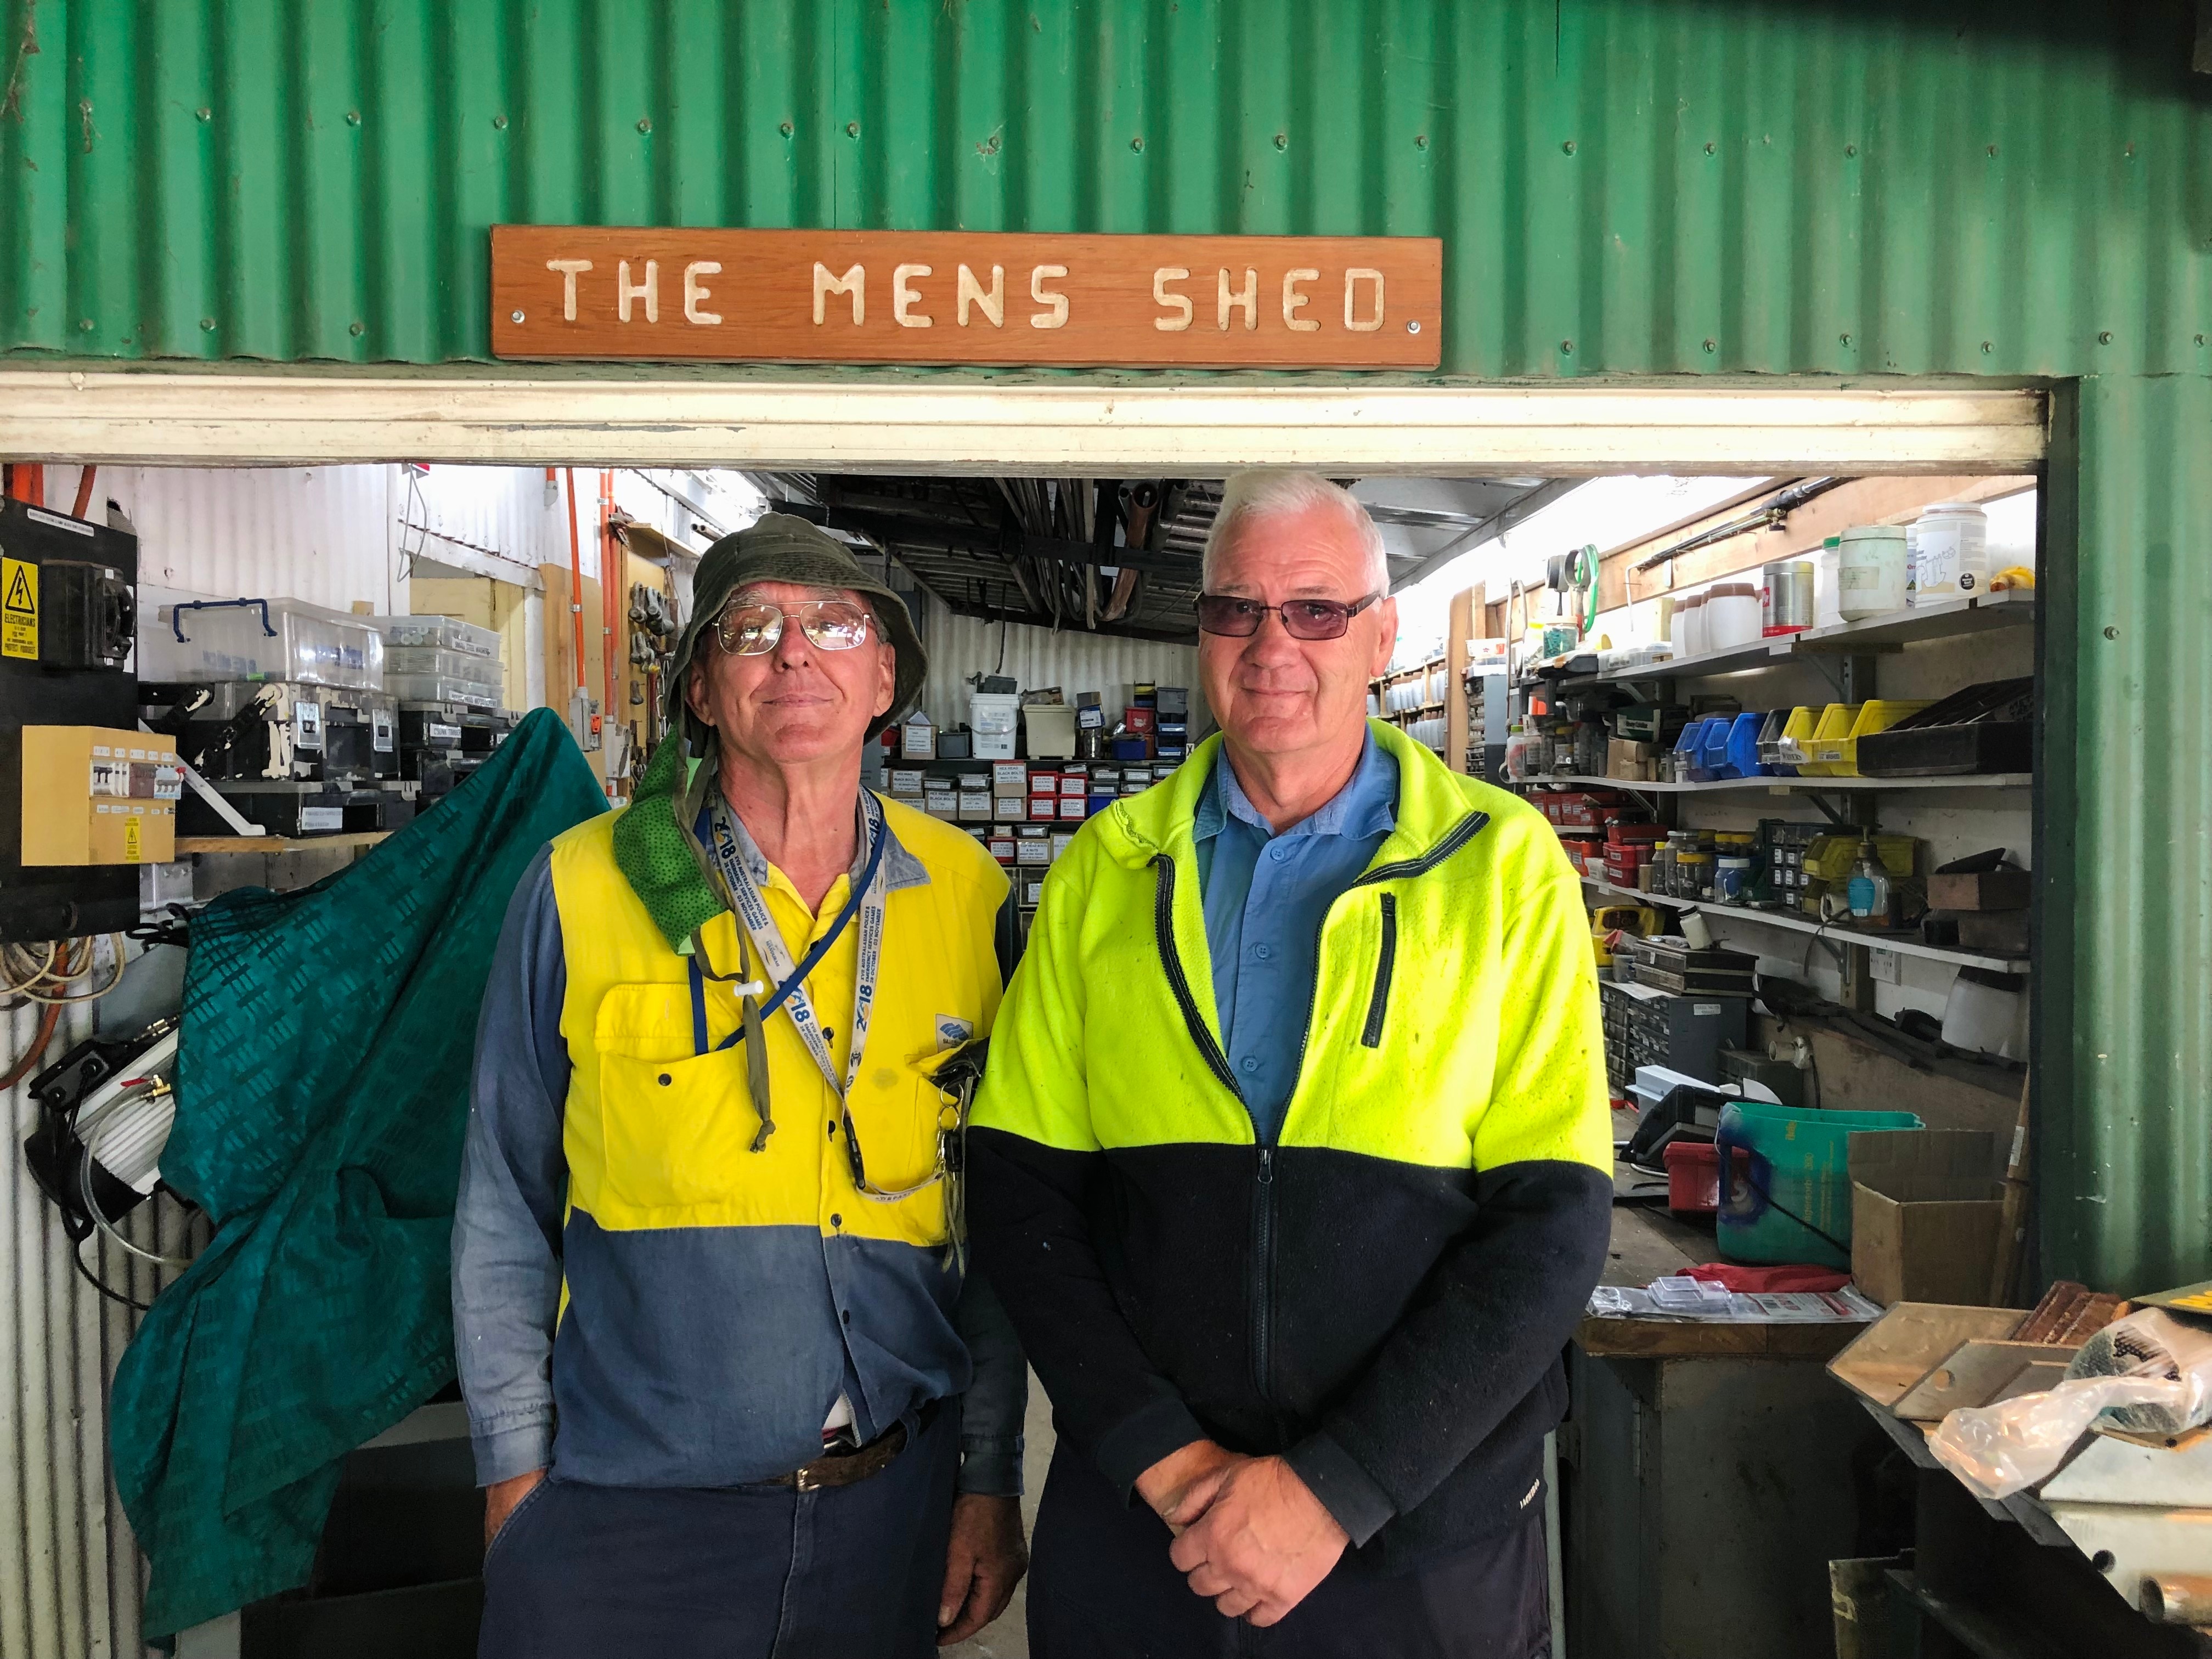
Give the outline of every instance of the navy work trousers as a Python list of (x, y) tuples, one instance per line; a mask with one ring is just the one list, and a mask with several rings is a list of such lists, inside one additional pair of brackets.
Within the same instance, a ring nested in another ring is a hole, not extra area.
[(1035, 1528), (1028, 1605), (1031, 1659), (1235, 1659), (1242, 1655), (1293, 1659), (1545, 1659), (1550, 1654), (1547, 1560), (1540, 1504), (1523, 1522), (1501, 1536), (1397, 1574), (1379, 1574), (1345, 1560), (1282, 1621), (1264, 1629), (1224, 1617), (1191, 1589), (1168, 1558), (1172, 1535), (1150, 1508), (1126, 1503), (1090, 1460), (1062, 1442), (1055, 1450)]
[(605, 1659), (623, 1654), (684, 1659), (918, 1659), (934, 1653), (959, 1445), (959, 1411), (951, 1401), (886, 1469), (850, 1486), (803, 1493), (768, 1484), (722, 1489), (617, 1488), (550, 1480), (532, 1489), (495, 1537), (486, 1556), (479, 1659)]

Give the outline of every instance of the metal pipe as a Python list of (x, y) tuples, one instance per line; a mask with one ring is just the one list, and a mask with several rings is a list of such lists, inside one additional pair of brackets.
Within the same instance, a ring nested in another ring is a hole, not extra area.
[(97, 465), (88, 464), (82, 468), (78, 487), (71, 515), (81, 520), (84, 518), (91, 501), (97, 475)]
[[(603, 469), (599, 475), (599, 542), (602, 597), (602, 724), (617, 720), (617, 688), (619, 669), (616, 659), (617, 601), (623, 590), (623, 581), (617, 573), (618, 551), (623, 573), (626, 576), (627, 547), (617, 541), (611, 518), (613, 470)], [(613, 790), (613, 780), (609, 778), (609, 789)]]
[(572, 577), (570, 600), (574, 639), (574, 684), (576, 690), (585, 690), (587, 684), (581, 604), (581, 568), (574, 469), (565, 469)]
[(1632, 567), (1629, 574), (1637, 574), (1687, 552), (1763, 528), (1778, 528), (1790, 513), (1852, 480), (1832, 477), (1799, 482), (1779, 491), (1751, 513), (1693, 536), (1650, 556)]

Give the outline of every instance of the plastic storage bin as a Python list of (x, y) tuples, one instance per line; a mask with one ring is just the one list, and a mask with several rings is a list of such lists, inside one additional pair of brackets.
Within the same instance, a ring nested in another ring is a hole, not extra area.
[(973, 735), (973, 757), (979, 759), (1014, 759), (1020, 698), (1018, 695), (978, 693), (971, 695), (969, 723)]
[[(1847, 1140), (1853, 1131), (1916, 1129), (1924, 1126), (1916, 1115), (1907, 1112), (1802, 1109), (1746, 1101), (1723, 1106), (1716, 1132), (1716, 1161), (1726, 1156), (1733, 1177), (1721, 1197), (1717, 1216), (1717, 1242), (1725, 1260), (1751, 1263), (1813, 1263), (1849, 1269), (1851, 1232), (1851, 1189)], [(1748, 1169), (1737, 1163), (1737, 1153), (1748, 1154)]]
[(1066, 704), (1036, 704), (1021, 711), (1025, 727), (1027, 754), (1032, 759), (1070, 759), (1074, 757), (1076, 745), (1075, 708)]
[(1724, 744), (1729, 775), (1739, 778), (1753, 778), (1765, 774), (1759, 750), (1762, 727), (1768, 716), (1747, 710), (1737, 715), (1729, 726)]
[(495, 630), (445, 616), (416, 617), (371, 617), (363, 619), (382, 633), (388, 647), (435, 647), (482, 658), (497, 659), (501, 653), (501, 637)]
[(137, 672), (141, 681), (290, 681), (355, 690), (385, 690), (384, 637), (363, 619), (343, 617), (289, 599), (252, 599), (185, 601), (158, 606), (150, 618), (142, 618)]
[(1833, 703), (1826, 705), (1819, 719), (1811, 741), (1806, 749), (1808, 758), (1800, 767), (1801, 775), (1814, 776), (1837, 775), (1843, 753), (1842, 744), (1848, 738), (1863, 704)]
[(389, 693), (402, 702), (465, 704), (471, 707), (495, 709), (501, 706), (501, 689), (473, 680), (455, 679), (434, 675), (397, 674), (387, 677)]
[(1872, 776), (1949, 775), (2027, 771), (2032, 764), (2034, 684), (2032, 677), (1974, 684), (1898, 722), (1886, 732), (1872, 734), (1858, 749), (1862, 774)]
[(386, 658), (386, 675), (433, 676), (461, 680), (496, 687), (501, 683), (502, 671), (498, 659), (432, 647), (387, 645)]

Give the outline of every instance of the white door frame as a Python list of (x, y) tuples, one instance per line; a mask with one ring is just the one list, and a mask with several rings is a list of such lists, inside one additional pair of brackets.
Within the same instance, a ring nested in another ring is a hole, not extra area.
[(511, 372), (407, 374), (289, 369), (259, 373), (21, 368), (0, 370), (0, 454), (15, 459), (149, 465), (323, 465), (402, 459), (477, 464), (667, 465), (851, 472), (1213, 475), (1252, 464), (1313, 466), (1339, 474), (1586, 476), (1621, 472), (1773, 475), (2021, 471), (2039, 466), (2048, 447), (2047, 398), (2036, 390), (1841, 386), (1441, 386), (1224, 381), (1122, 386), (1081, 381), (532, 377)]

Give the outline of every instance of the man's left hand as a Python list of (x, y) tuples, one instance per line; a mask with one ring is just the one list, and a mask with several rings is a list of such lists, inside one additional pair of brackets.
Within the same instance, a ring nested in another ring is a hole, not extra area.
[(941, 1647), (961, 1642), (985, 1627), (1003, 1611), (1029, 1565), (1018, 1498), (963, 1493), (955, 1497), (945, 1579), (939, 1612), (938, 1644)]
[(1222, 1614), (1263, 1626), (1275, 1624), (1299, 1603), (1332, 1570), (1349, 1542), (1346, 1531), (1280, 1457), (1268, 1456), (1242, 1462), (1228, 1474), (1210, 1507), (1171, 1544), (1170, 1559), (1196, 1594), (1212, 1598)]

